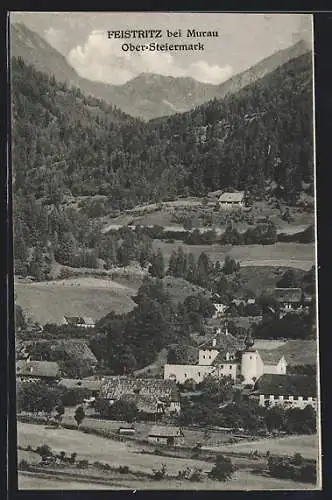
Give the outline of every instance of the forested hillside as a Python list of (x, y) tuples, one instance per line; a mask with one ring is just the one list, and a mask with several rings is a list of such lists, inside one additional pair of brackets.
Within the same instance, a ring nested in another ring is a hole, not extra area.
[(209, 191), (228, 187), (248, 190), (262, 196), (267, 181), (275, 181), (277, 197), (283, 197), (288, 204), (294, 202), (301, 191), (302, 182), (313, 183), (312, 134), (312, 78), (310, 54), (305, 54), (287, 63), (259, 81), (222, 100), (213, 100), (186, 113), (145, 123), (129, 116), (97, 99), (84, 96), (77, 88), (70, 89), (65, 85), (27, 65), (20, 58), (12, 60), (13, 132), (13, 166), (16, 258), (24, 262), (25, 254), (38, 243), (49, 250), (49, 234), (53, 235), (52, 251), (46, 250), (50, 260), (53, 252), (65, 264), (67, 254), (73, 255), (78, 241), (82, 258), (89, 261), (90, 257), (84, 248), (95, 248), (96, 226), (81, 214), (65, 208), (62, 204), (66, 196), (105, 195), (110, 209), (122, 210), (143, 202), (157, 202), (189, 194), (203, 195)]
[(99, 100), (85, 97), (77, 89), (70, 90), (53, 79), (26, 66), (21, 59), (13, 60), (12, 79), (13, 96), (15, 185), (39, 197), (48, 196), (52, 193), (80, 195), (104, 194), (112, 198), (115, 207), (120, 200), (129, 197), (128, 204), (133, 205), (141, 201), (156, 201), (185, 194), (202, 194), (209, 190), (230, 186), (236, 188), (263, 187), (265, 179), (273, 179), (284, 188), (286, 197), (301, 190), (301, 181), (311, 182), (313, 177), (312, 138), (312, 91), (310, 54), (306, 54), (287, 63), (270, 75), (221, 101), (213, 100), (190, 112), (146, 123), (130, 118)]

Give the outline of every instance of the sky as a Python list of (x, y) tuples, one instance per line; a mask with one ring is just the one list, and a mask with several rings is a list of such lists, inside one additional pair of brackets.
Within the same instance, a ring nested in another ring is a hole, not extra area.
[[(303, 39), (310, 43), (312, 39), (312, 16), (307, 14), (251, 14), (229, 13), (129, 12), (122, 13), (108, 12), (41, 12), (18, 12), (11, 14), (11, 22), (21, 22), (44, 38), (56, 49), (66, 57), (68, 61), (80, 75), (86, 78), (120, 85), (142, 73), (153, 73), (177, 77), (182, 76), (191, 77), (201, 82), (219, 84), (236, 74), (255, 64), (260, 60)], [(150, 40), (160, 43), (204, 43), (205, 51), (179, 52), (124, 52), (121, 47), (123, 43), (146, 43), (146, 40), (120, 40), (108, 39), (107, 30), (127, 30), (129, 29), (162, 29), (165, 35), (167, 29), (174, 31), (181, 29), (182, 37)], [(187, 29), (195, 29), (199, 31), (218, 31), (218, 37), (208, 38), (186, 38)]]

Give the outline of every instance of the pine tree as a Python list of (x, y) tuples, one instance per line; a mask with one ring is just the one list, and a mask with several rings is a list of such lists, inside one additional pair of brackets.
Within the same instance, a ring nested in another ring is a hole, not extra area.
[(154, 277), (161, 279), (164, 277), (165, 271), (164, 261), (162, 253), (160, 249), (158, 249), (157, 253), (152, 255), (150, 267), (149, 265), (149, 272), (153, 278)]

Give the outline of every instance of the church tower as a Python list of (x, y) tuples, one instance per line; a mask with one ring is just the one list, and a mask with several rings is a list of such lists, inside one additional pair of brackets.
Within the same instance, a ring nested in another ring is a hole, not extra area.
[(261, 376), (263, 372), (263, 368), (261, 359), (258, 352), (254, 347), (254, 340), (249, 332), (245, 339), (245, 348), (242, 353), (241, 364), (241, 374), (244, 378), (243, 383), (246, 384), (252, 384)]

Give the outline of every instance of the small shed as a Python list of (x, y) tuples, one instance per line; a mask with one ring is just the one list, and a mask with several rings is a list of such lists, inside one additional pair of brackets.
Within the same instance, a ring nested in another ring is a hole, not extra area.
[(244, 205), (244, 192), (224, 192), (219, 198), (219, 204), (220, 208), (228, 208), (243, 207)]
[(154, 425), (151, 429), (148, 436), (148, 442), (151, 443), (160, 445), (177, 446), (183, 443), (184, 439), (184, 435), (182, 429), (178, 427), (174, 426), (162, 426)]
[(122, 436), (122, 435), (126, 436), (130, 435), (134, 435), (136, 432), (136, 431), (135, 427), (131, 426), (131, 427), (120, 426), (118, 430), (118, 434)]

